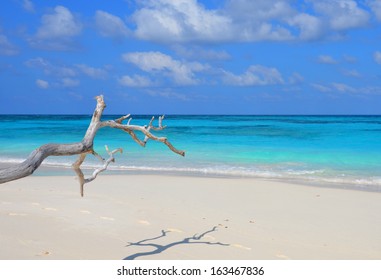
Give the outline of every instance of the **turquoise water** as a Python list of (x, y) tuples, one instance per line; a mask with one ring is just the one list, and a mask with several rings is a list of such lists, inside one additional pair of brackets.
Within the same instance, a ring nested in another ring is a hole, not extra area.
[[(98, 153), (106, 155), (103, 145), (107, 144), (112, 149), (122, 147), (125, 153), (116, 155), (116, 162), (109, 168), (117, 170), (182, 173), (191, 173), (197, 175), (213, 175), (271, 178), (276, 179), (298, 179), (321, 183), (338, 183), (381, 191), (381, 116), (166, 116), (164, 124), (168, 126), (164, 131), (155, 133), (160, 136), (167, 136), (174, 146), (187, 152), (184, 158), (171, 152), (165, 145), (150, 141), (144, 149), (134, 142), (129, 135), (121, 131), (109, 128), (102, 128), (96, 137), (95, 148)], [(0, 163), (20, 162), (34, 149), (43, 144), (52, 142), (65, 143), (81, 141), (92, 116), (29, 116), (1, 115), (0, 120)], [(49, 157), (44, 164), (54, 167), (70, 167), (77, 157)], [(151, 116), (134, 116), (132, 124), (147, 124)], [(98, 164), (97, 160), (89, 156), (85, 166), (90, 168)], [(111, 119), (119, 116), (105, 116), (104, 119)]]

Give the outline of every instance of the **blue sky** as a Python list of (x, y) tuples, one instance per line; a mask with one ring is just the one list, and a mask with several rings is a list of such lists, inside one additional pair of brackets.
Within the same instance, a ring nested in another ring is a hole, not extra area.
[(3, 3), (0, 12), (0, 113), (67, 114), (90, 114), (95, 106), (93, 96), (104, 93), (108, 107), (105, 113), (182, 114), (381, 114), (381, 0), (321, 0), (288, 1), (278, 0), (247, 0), (203, 1), (199, 0), (85, 1), (56, 1), (8, 0)]

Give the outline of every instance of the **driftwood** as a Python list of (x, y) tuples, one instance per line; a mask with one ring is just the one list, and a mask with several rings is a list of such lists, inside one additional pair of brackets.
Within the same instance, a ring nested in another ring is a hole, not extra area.
[[(151, 130), (162, 130), (166, 127), (161, 124), (165, 116), (159, 117), (159, 123), (157, 127), (153, 125), (154, 118), (153, 116), (148, 125), (142, 126), (130, 124), (131, 120), (130, 115), (123, 116), (115, 120), (101, 121), (102, 114), (106, 106), (102, 95), (96, 97), (97, 103), (96, 108), (93, 114), (91, 121), (84, 137), (80, 142), (69, 144), (46, 144), (34, 150), (24, 162), (4, 169), (0, 169), (0, 184), (22, 178), (31, 175), (41, 164), (48, 156), (60, 156), (79, 155), (78, 160), (72, 165), (79, 178), (81, 193), (83, 197), (83, 185), (92, 181), (96, 178), (98, 174), (107, 169), (108, 165), (115, 160), (113, 155), (118, 152), (122, 152), (121, 148), (109, 152), (107, 145), (106, 149), (110, 157), (106, 160), (99, 156), (93, 149), (93, 142), (97, 132), (100, 128), (109, 127), (119, 129), (126, 132), (140, 145), (144, 147), (149, 139), (164, 143), (169, 149), (178, 154), (184, 156), (185, 152), (177, 149), (168, 141), (166, 137), (158, 137), (151, 133)], [(80, 167), (88, 154), (92, 154), (101, 160), (103, 166), (95, 170), (93, 175), (85, 179)], [(143, 140), (138, 138), (136, 131), (142, 132), (145, 136)], [(128, 118), (127, 124), (122, 123)]]

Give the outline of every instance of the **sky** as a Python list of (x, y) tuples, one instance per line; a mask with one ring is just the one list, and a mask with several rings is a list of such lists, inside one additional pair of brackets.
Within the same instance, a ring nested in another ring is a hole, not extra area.
[(95, 107), (95, 96), (103, 93), (107, 106), (105, 114), (348, 114), (381, 114), (381, 0), (288, 0), (159, 0), (67, 1), (7, 0), (2, 3), (0, 10), (0, 114), (91, 114)]

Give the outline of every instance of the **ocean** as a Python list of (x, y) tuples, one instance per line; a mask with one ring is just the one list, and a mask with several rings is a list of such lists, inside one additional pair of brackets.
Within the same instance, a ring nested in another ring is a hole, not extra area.
[[(118, 172), (125, 173), (138, 172), (184, 174), (202, 176), (253, 177), (270, 179), (293, 180), (381, 192), (381, 116), (242, 116), (210, 115), (170, 115), (165, 117), (164, 124), (168, 126), (164, 131), (154, 132), (159, 136), (166, 136), (175, 147), (186, 151), (186, 156), (182, 157), (174, 153), (161, 143), (149, 141), (144, 148), (135, 143), (126, 132), (105, 127), (99, 131), (95, 140), (95, 150), (106, 158), (105, 144), (111, 149), (123, 148), (123, 154), (116, 154), (116, 162), (111, 164), (108, 172)], [(0, 115), (0, 162), (2, 166), (9, 164), (20, 162), (28, 156), (31, 151), (46, 143), (67, 143), (80, 141), (85, 133), (91, 118), (91, 115)], [(43, 165), (55, 169), (56, 173), (69, 174), (71, 164), (77, 159), (74, 155), (66, 157), (49, 157)], [(89, 155), (83, 167), (90, 169), (100, 165), (98, 160)], [(151, 116), (133, 116), (132, 124), (148, 124)], [(120, 116), (103, 116), (103, 120), (116, 118)], [(44, 175), (44, 171), (38, 171), (36, 175)]]

